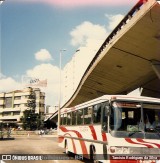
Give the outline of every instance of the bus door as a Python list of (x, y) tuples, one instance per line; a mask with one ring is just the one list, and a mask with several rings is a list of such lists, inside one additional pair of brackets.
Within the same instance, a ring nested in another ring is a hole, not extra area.
[[(102, 135), (104, 135), (109, 132), (109, 121), (108, 123), (109, 118), (108, 118), (110, 114), (110, 112), (109, 101), (102, 103), (101, 107), (102, 111), (101, 121), (102, 123), (101, 122), (102, 126)], [(103, 159), (106, 160), (108, 159), (107, 150), (107, 140), (104, 141), (106, 141), (106, 145), (104, 142), (103, 147)]]
[(108, 124), (108, 120), (109, 118), (108, 117), (110, 113), (109, 101), (102, 103), (101, 107), (102, 111), (102, 117), (101, 115), (102, 119), (101, 118), (102, 124), (101, 122), (102, 125), (102, 132), (108, 132), (109, 127), (108, 126), (109, 122)]

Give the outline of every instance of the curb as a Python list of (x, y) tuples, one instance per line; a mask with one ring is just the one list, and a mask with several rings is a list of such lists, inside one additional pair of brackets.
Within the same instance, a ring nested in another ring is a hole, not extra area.
[(14, 140), (16, 138), (12, 137), (9, 137), (11, 138), (0, 138), (0, 141), (10, 140)]

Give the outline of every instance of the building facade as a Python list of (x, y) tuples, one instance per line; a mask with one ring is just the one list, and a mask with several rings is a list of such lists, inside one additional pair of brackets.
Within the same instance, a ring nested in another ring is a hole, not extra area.
[[(96, 51), (96, 47), (87, 49), (89, 48), (83, 47), (82, 47), (76, 51), (73, 56), (71, 60), (65, 66), (63, 70), (64, 71), (63, 82), (64, 80), (63, 87), (63, 99), (62, 103), (64, 104), (65, 103), (70, 99), (74, 92), (76, 90), (79, 83), (83, 75), (91, 61), (95, 55), (97, 50)], [(98, 46), (97, 46), (98, 49), (100, 47)]]
[(21, 119), (23, 116), (23, 112), (30, 109), (28, 105), (28, 103), (32, 100), (30, 95), (34, 93), (34, 101), (36, 106), (35, 109), (35, 113), (39, 113), (41, 115), (41, 119), (43, 119), (44, 115), (45, 107), (45, 93), (43, 92), (38, 88), (33, 88), (29, 87), (22, 90), (17, 90), (10, 92), (4, 93), (0, 93), (0, 122), (6, 123), (8, 124), (15, 123), (19, 125), (21, 124)]
[(48, 120), (55, 112), (57, 112), (59, 107), (57, 106), (46, 106), (45, 116), (44, 121)]

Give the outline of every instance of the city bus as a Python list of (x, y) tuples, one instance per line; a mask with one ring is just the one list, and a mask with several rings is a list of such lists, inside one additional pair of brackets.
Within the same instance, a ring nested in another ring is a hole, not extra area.
[(128, 163), (160, 163), (160, 99), (140, 96), (138, 97), (130, 97), (126, 95), (105, 95), (103, 96), (70, 108), (61, 108), (61, 117), (59, 131), (58, 136), (59, 146), (65, 149), (66, 154), (73, 153), (92, 160), (100, 162), (121, 163), (121, 162)]

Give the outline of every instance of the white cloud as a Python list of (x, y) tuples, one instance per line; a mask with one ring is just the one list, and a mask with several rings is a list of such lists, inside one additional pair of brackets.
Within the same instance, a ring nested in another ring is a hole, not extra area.
[(42, 64), (35, 66), (33, 69), (27, 70), (26, 75), (30, 77), (42, 79), (47, 79), (47, 86), (46, 88), (42, 88), (40, 89), (46, 93), (46, 105), (56, 105), (58, 104), (59, 92), (59, 75), (60, 73), (59, 68), (50, 64)]
[(111, 31), (112, 30), (115, 28), (124, 17), (125, 16), (120, 14), (114, 15), (109, 15), (107, 14), (105, 15), (109, 21), (109, 25), (108, 25), (107, 29)]
[[(6, 77), (0, 72), (0, 79)], [(1, 70), (0, 70), (1, 71)]]
[(4, 77), (0, 79), (0, 84), (1, 88), (0, 86), (0, 92), (4, 92), (11, 91), (18, 89), (22, 89), (22, 84), (21, 83), (14, 80), (13, 78), (9, 77)]
[(72, 37), (71, 40), (71, 45), (76, 46), (86, 46), (90, 41), (95, 43), (95, 42), (99, 42), (100, 40), (104, 40), (104, 37), (105, 39), (108, 33), (106, 31), (105, 27), (101, 26), (100, 25), (91, 23), (91, 22), (86, 21), (84, 22), (73, 29), (70, 33), (71, 37)]
[(41, 49), (41, 50), (35, 53), (35, 59), (41, 61), (48, 61), (52, 60), (51, 54), (50, 54), (48, 50), (44, 49)]
[(70, 32), (71, 40), (71, 45), (74, 46), (78, 46), (82, 47), (91, 48), (98, 49), (107, 37), (110, 32), (117, 26), (119, 22), (123, 19), (124, 15), (119, 14), (115, 15), (110, 15), (106, 14), (105, 16), (107, 17), (108, 21), (108, 25), (107, 27), (99, 25), (100, 24), (94, 24), (88, 21), (86, 21), (77, 26)]
[[(26, 71), (26, 74), (32, 77), (47, 78), (45, 77), (53, 79), (52, 75), (53, 76), (56, 76), (57, 75), (59, 71), (58, 67), (54, 66), (53, 65), (48, 63), (49, 64), (41, 64), (36, 66), (32, 69)], [(55, 78), (54, 81), (57, 81)]]

